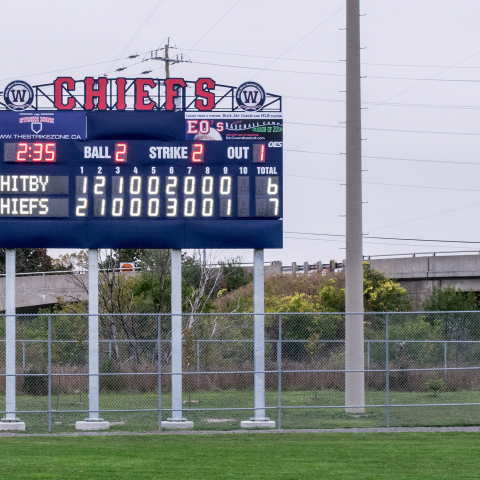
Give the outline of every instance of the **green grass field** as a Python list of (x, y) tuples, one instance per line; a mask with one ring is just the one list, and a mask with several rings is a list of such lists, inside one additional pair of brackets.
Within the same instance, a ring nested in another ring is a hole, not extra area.
[[(390, 407), (390, 426), (457, 426), (480, 425), (480, 406), (444, 406), (426, 407), (421, 404), (480, 403), (480, 391), (442, 392), (435, 398), (425, 392), (390, 392), (390, 404), (413, 404), (419, 407)], [(195, 423), (195, 430), (230, 430), (239, 428), (240, 422), (252, 416), (253, 394), (252, 390), (227, 390), (215, 392), (203, 391), (192, 392), (190, 397), (184, 392), (184, 415)], [(382, 407), (367, 408), (366, 414), (361, 416), (346, 415), (343, 408), (306, 409), (285, 407), (282, 411), (282, 429), (374, 427), (386, 427), (386, 409)], [(52, 397), (52, 432), (74, 432), (75, 421), (85, 418), (87, 413), (56, 413), (55, 410), (88, 410), (88, 397), (84, 395), (63, 395)], [(100, 394), (100, 408), (109, 410), (158, 409), (158, 397), (155, 393), (114, 392)], [(113, 423), (112, 429), (119, 431), (142, 432), (158, 430), (158, 411), (145, 412), (103, 412), (102, 417)], [(344, 404), (344, 392), (336, 390), (322, 390), (316, 391), (282, 391), (282, 403), (283, 407), (328, 405), (332, 406)], [(48, 410), (47, 396), (17, 395), (17, 411)], [(48, 420), (47, 414), (19, 413), (20, 418), (26, 422), (27, 433), (37, 432), (42, 433), (47, 432)], [(385, 391), (366, 391), (366, 404), (385, 404)], [(277, 391), (266, 391), (266, 405), (272, 407), (277, 406)], [(169, 394), (162, 394), (162, 408), (171, 408), (171, 398)], [(267, 409), (267, 415), (278, 422), (278, 408)], [(202, 408), (223, 408), (227, 410), (193, 411)], [(164, 411), (162, 416), (164, 420), (171, 415), (169, 411)], [(248, 410), (229, 410), (233, 407), (242, 407)], [(4, 404), (4, 398), (0, 397), (0, 405)]]
[(11, 479), (167, 479), (223, 480), (228, 479), (283, 479), (287, 480), (308, 479), (385, 479), (393, 480), (414, 479), (479, 479), (480, 435), (471, 433), (327, 434), (304, 434), (282, 433), (278, 434), (170, 435), (152, 436), (13, 437), (0, 438), (0, 478)]

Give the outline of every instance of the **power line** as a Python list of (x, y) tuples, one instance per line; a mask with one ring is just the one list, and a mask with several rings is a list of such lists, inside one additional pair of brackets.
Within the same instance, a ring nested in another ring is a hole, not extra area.
[[(190, 49), (178, 47), (181, 50), (187, 50), (202, 53), (208, 53), (221, 55), (245, 57), (250, 58), (273, 59), (275, 60), (288, 61), (309, 62), (314, 63), (325, 63), (343, 65), (346, 63), (340, 60), (325, 60), (311, 59), (291, 58), (267, 56), (261, 55), (241, 54), (237, 53), (202, 50), (192, 48)], [(408, 64), (375, 63), (369, 62), (361, 62), (362, 65), (377, 66), (402, 67), (434, 68), (466, 69), (480, 69), (480, 66), (476, 67), (475, 66), (465, 67), (451, 67), (440, 65), (430, 65)]]
[[(405, 133), (430, 134), (452, 135), (469, 136), (480, 136), (480, 133), (472, 132), (457, 132), (435, 131), (407, 130), (408, 129), (389, 129), (369, 127), (362, 127), (362, 130), (379, 131), (383, 131)], [(341, 125), (332, 125), (320, 124), (297, 122), (283, 122), (286, 124), (290, 124), (308, 126), (326, 127), (331, 129), (338, 128), (345, 129), (345, 127)]]
[[(433, 160), (425, 159), (402, 158), (394, 157), (376, 156), (372, 156), (362, 155), (362, 158), (380, 160), (406, 161), (412, 162), (431, 163), (443, 164), (464, 165), (480, 166), (479, 162), (452, 161)], [(312, 151), (301, 150), (295, 149), (284, 149), (284, 151), (289, 152), (295, 152), (313, 154), (319, 155), (334, 156), (340, 156), (345, 154), (337, 153), (332, 153)]]
[(261, 73), (261, 72), (265, 70), (276, 61), (300, 43), (306, 38), (316, 31), (319, 28), (327, 22), (342, 10), (346, 7), (344, 5), (323, 21), (299, 40), (286, 50), (278, 57), (270, 62), (265, 68), (261, 69), (261, 71), (255, 74), (250, 80), (251, 80)]
[(383, 229), (405, 224), (420, 220), (453, 212), (469, 208), (480, 205), (480, 203), (476, 203), (470, 205), (453, 209), (433, 214), (405, 221), (374, 229), (370, 229), (370, 231), (377, 231)]
[(205, 37), (230, 11), (238, 4), (240, 0), (237, 0), (217, 21), (201, 38), (197, 41), (191, 49), (187, 51), (186, 55), (188, 55), (192, 49), (200, 43)]
[(118, 58), (123, 55), (133, 42), (138, 36), (160, 7), (164, 2), (166, 0), (159, 0), (155, 6), (147, 16), (144, 20), (118, 55), (116, 61), (115, 59), (107, 70), (106, 74), (110, 73), (115, 66), (118, 61)]
[[(475, 244), (480, 244), (480, 241), (466, 241), (431, 239), (412, 238), (394, 237), (389, 237), (371, 236), (367, 234), (364, 234), (364, 238), (371, 239), (389, 240), (410, 241), (426, 242), (447, 243)], [(315, 233), (309, 232), (285, 231), (284, 233), (288, 234), (305, 235), (316, 236), (339, 237), (345, 237), (344, 234)]]
[[(448, 190), (457, 191), (480, 192), (480, 189), (473, 189), (459, 188), (447, 187), (425, 186), (418, 185), (398, 184), (389, 183), (375, 182), (362, 181), (362, 184), (373, 185), (388, 186), (399, 187), (414, 188), (425, 189)], [(337, 181), (344, 181), (346, 180), (321, 177), (304, 176), (300, 175), (288, 174), (283, 174), (284, 176), (293, 177), (304, 178), (316, 180)]]
[[(279, 69), (274, 69), (266, 67), (258, 67), (235, 65), (207, 62), (193, 61), (191, 63), (203, 65), (215, 66), (240, 69), (253, 70), (260, 70), (252, 79), (257, 75), (263, 71), (269, 71), (279, 73), (286, 73), (307, 75), (322, 76), (345, 77), (345, 74), (324, 72), (313, 72)], [(375, 76), (369, 75), (362, 78), (376, 79), (393, 80), (419, 81), (421, 82), (429, 81), (442, 82), (457, 82), (480, 83), (480, 80), (472, 79), (448, 79), (426, 78), (403, 77), (381, 76)], [(379, 103), (380, 106), (383, 103)]]
[[(383, 106), (406, 107), (430, 108), (449, 109), (459, 109), (476, 110), (480, 109), (480, 105), (457, 105), (425, 104), (403, 103), (388, 103), (376, 102), (362, 101), (362, 104), (367, 105)], [(346, 99), (328, 99), (312, 97), (283, 96), (282, 96), (282, 99), (289, 99), (302, 100), (323, 102), (330, 103), (346, 103)]]

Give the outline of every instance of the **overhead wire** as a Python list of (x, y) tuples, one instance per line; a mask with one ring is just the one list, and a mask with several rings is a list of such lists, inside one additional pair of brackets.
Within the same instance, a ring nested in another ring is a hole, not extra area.
[[(181, 50), (187, 50), (202, 53), (207, 53), (231, 56), (235, 56), (251, 58), (271, 59), (285, 61), (311, 62), (314, 63), (325, 63), (343, 65), (346, 63), (341, 60), (325, 60), (311, 59), (293, 58), (277, 57), (261, 55), (242, 54), (238, 53), (213, 51), (196, 49), (193, 48), (189, 49), (180, 47), (176, 47)], [(379, 63), (365, 62), (361, 62), (361, 65), (378, 66), (401, 67), (437, 68), (466, 69), (480, 69), (480, 66), (458, 67), (453, 67), (434, 65), (404, 64)]]
[(334, 12), (334, 13), (324, 20), (312, 30), (310, 31), (276, 58), (270, 62), (267, 66), (253, 76), (250, 80), (251, 80), (257, 76), (278, 60), (300, 43), (317, 30), (326, 23), (332, 18), (345, 8), (345, 4), (339, 9)]
[(165, 0), (159, 0), (155, 6), (150, 12), (135, 32), (123, 48), (118, 55), (116, 60), (114, 60), (107, 70), (105, 76), (112, 71), (118, 61), (118, 57), (122, 56), (138, 36), (158, 10)]
[[(458, 132), (438, 131), (418, 130), (396, 129), (390, 129), (370, 127), (362, 127), (362, 130), (379, 131), (397, 132), (404, 133), (431, 134), (451, 135), (470, 136), (480, 136), (480, 133), (474, 132)], [(308, 126), (325, 127), (333, 129), (336, 128), (345, 129), (346, 127), (342, 125), (332, 125), (311, 123), (286, 121), (285, 124)]]
[[(455, 191), (476, 192), (480, 192), (480, 189), (468, 189), (464, 188), (444, 187), (418, 185), (398, 184), (390, 183), (374, 182), (362, 181), (362, 184), (372, 185), (400, 187), (411, 188), (424, 189), (447, 190)], [(304, 178), (316, 180), (335, 181), (346, 181), (343, 179), (337, 179), (321, 177), (305, 176), (304, 175), (286, 174), (284, 172), (283, 176), (292, 177)]]
[[(406, 158), (393, 157), (379, 156), (374, 156), (362, 155), (362, 158), (367, 159), (381, 160), (404, 161), (412, 162), (431, 163), (442, 164), (465, 165), (480, 166), (480, 162), (455, 161), (441, 160), (422, 159)], [(344, 153), (332, 153), (313, 151), (293, 149), (284, 149), (284, 152), (295, 152), (311, 154), (330, 156), (344, 156)]]

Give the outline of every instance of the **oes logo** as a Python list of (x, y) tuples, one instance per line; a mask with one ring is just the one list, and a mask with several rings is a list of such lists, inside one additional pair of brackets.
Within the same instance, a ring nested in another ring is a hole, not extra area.
[(238, 106), (242, 109), (246, 111), (255, 111), (260, 110), (263, 106), (265, 102), (266, 96), (265, 92), (261, 85), (257, 83), (253, 82), (246, 82), (238, 87), (236, 94), (236, 99)]
[(7, 85), (4, 92), (4, 99), (7, 107), (12, 110), (17, 111), (21, 111), (25, 110), (33, 104), (34, 98), (34, 92), (31, 86), (25, 81), (18, 80), (14, 81)]

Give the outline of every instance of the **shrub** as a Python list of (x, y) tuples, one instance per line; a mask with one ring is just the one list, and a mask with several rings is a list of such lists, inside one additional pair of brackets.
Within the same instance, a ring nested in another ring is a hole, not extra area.
[(429, 378), (425, 383), (427, 390), (430, 394), (432, 396), (436, 397), (445, 387), (445, 383), (442, 379), (434, 378)]

